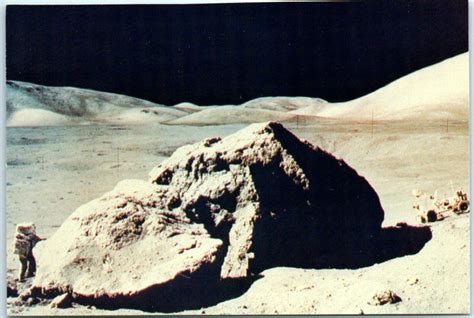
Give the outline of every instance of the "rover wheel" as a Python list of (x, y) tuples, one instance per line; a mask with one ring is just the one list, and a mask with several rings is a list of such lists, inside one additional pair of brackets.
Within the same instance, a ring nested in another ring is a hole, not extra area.
[(428, 210), (426, 213), (426, 218), (428, 222), (433, 222), (437, 221), (438, 217), (437, 218), (437, 213), (433, 210)]
[(470, 208), (469, 203), (469, 201), (465, 200), (463, 200), (459, 202), (457, 207), (458, 209), (458, 213), (465, 213), (469, 212)]

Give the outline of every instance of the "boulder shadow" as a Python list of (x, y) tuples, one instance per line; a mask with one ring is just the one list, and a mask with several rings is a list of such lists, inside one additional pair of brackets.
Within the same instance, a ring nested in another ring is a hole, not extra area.
[(295, 253), (288, 251), (288, 257), (282, 257), (280, 252), (275, 251), (275, 257), (257, 259), (253, 265), (253, 269), (259, 272), (266, 269), (279, 266), (305, 268), (308, 269), (356, 269), (371, 266), (375, 264), (382, 263), (395, 258), (416, 254), (422, 250), (425, 245), (432, 237), (432, 233), (429, 226), (412, 226), (402, 223), (397, 226), (382, 228), (379, 234), (369, 239), (365, 239), (361, 240), (357, 237), (347, 237), (343, 240), (337, 240), (327, 241), (325, 248), (305, 249), (303, 253), (299, 252)]
[[(325, 268), (354, 269), (371, 266), (375, 264), (382, 263), (392, 259), (417, 254), (432, 237), (431, 227), (427, 226), (410, 226), (405, 224), (400, 226), (382, 228), (379, 235), (369, 240), (358, 241), (354, 237), (354, 242), (332, 254), (324, 255), (313, 261), (313, 268)], [(332, 246), (337, 249), (341, 247), (336, 246)]]

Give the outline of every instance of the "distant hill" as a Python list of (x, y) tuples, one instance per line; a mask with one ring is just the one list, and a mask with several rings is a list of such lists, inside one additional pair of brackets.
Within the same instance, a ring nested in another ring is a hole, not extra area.
[[(465, 120), (469, 119), (469, 54), (466, 53), (453, 57), (405, 76), (365, 96), (346, 102), (329, 104), (311, 114), (326, 117), (362, 119), (370, 119), (373, 115), (375, 119), (397, 120), (402, 119), (442, 119)], [(308, 109), (303, 108), (294, 112), (296, 114), (309, 114)]]
[(217, 125), (228, 124), (249, 123), (253, 123), (271, 121), (283, 121), (291, 119), (295, 116), (285, 112), (274, 111), (263, 109), (246, 108), (241, 106), (220, 106), (218, 107), (213, 107), (179, 118), (167, 122), (167, 124), (180, 125)]
[(6, 89), (7, 103), (7, 126), (32, 126), (74, 124), (92, 122), (124, 122), (124, 123), (147, 120), (161, 122), (169, 120), (185, 115), (186, 112), (154, 103), (144, 100), (123, 95), (108, 93), (85, 89), (70, 87), (51, 87), (16, 81), (7, 81)]
[(289, 112), (310, 106), (317, 107), (328, 103), (320, 98), (300, 97), (265, 97), (252, 100), (240, 105), (209, 106), (205, 107), (185, 103), (174, 106), (180, 109), (185, 109), (192, 113), (186, 116), (167, 122), (167, 124), (184, 125), (213, 125), (224, 124), (251, 123), (271, 121), (285, 121), (297, 117)]

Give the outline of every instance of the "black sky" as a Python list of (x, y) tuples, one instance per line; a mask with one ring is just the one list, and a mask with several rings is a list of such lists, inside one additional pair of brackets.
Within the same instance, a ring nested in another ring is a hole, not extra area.
[(27, 81), (45, 85), (82, 87), (134, 96), (169, 105), (187, 101), (202, 105), (215, 104), (240, 103), (260, 96), (311, 96), (336, 101), (352, 99), (368, 93), (406, 74), (468, 50), (468, 0), (411, 0), (407, 1), (380, 1), (341, 3), (282, 3), (248, 4), (114, 6), (7, 6), (7, 79)]

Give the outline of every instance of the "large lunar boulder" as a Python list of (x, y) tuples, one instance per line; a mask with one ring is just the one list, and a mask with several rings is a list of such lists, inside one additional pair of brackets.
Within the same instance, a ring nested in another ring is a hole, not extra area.
[(33, 284), (33, 293), (50, 297), (66, 292), (71, 294), (76, 301), (104, 307), (125, 307), (152, 310), (190, 306), (199, 307), (195, 300), (228, 281), (249, 278), (252, 274), (273, 266), (329, 266), (359, 244), (366, 244), (380, 233), (383, 212), (377, 195), (367, 181), (341, 160), (320, 149), (300, 140), (278, 123), (252, 125), (223, 139), (215, 138), (180, 148), (169, 158), (151, 171), (149, 181), (121, 181), (114, 190), (76, 210), (38, 252), (38, 272)]
[(324, 264), (324, 260), (336, 261), (345, 256), (345, 252), (359, 242), (370, 245), (370, 239), (379, 234), (384, 215), (377, 195), (368, 182), (342, 160), (307, 142), (299, 139), (278, 123), (252, 124), (251, 126), (223, 139), (215, 138), (179, 148), (173, 155), (151, 171), (150, 176), (152, 183), (169, 187), (168, 193), (173, 194), (173, 207), (182, 210), (194, 222), (203, 224), (212, 236), (222, 239), (227, 247), (226, 255), (221, 270), (221, 278), (247, 277), (249, 271), (258, 272), (269, 267), (279, 265), (298, 265), (307, 266)]

